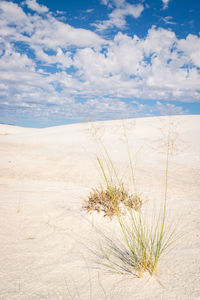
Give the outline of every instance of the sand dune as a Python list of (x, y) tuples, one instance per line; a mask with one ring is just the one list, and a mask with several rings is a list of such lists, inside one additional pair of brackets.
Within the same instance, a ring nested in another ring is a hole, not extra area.
[[(114, 238), (119, 235), (117, 221), (104, 218), (103, 214), (87, 213), (82, 207), (83, 200), (87, 198), (92, 188), (97, 187), (102, 183), (102, 178), (97, 167), (96, 160), (99, 151), (91, 123), (78, 124), (39, 129), (22, 128), (0, 124), (0, 191), (1, 195), (0, 216), (0, 238), (1, 242), (0, 253), (0, 299), (12, 300), (67, 299), (111, 299), (115, 300), (184, 299), (200, 299), (200, 224), (199, 220), (200, 210), (200, 188), (199, 184), (200, 174), (200, 116), (175, 116), (171, 118), (174, 123), (176, 150), (170, 160), (169, 173), (168, 214), (170, 220), (179, 220), (179, 229), (185, 233), (184, 237), (178, 241), (175, 247), (160, 260), (156, 276), (151, 277), (146, 273), (141, 280), (129, 275), (109, 274), (105, 268), (99, 268), (92, 262), (93, 258), (90, 249), (97, 247), (101, 237), (98, 233), (98, 229)], [(137, 157), (137, 170), (136, 174), (138, 190), (145, 201), (144, 210), (149, 211), (154, 207), (159, 207), (164, 195), (165, 156), (160, 128), (166, 128), (168, 117), (153, 117), (124, 121), (133, 157)], [(110, 153), (125, 183), (131, 188), (130, 174), (126, 147), (123, 134), (122, 121), (94, 122), (97, 137), (101, 137)]]

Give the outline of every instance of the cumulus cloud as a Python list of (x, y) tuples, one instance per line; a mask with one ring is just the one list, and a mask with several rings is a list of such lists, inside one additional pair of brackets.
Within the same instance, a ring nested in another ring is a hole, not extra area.
[(10, 70), (12, 71), (17, 70), (17, 71), (21, 70), (23, 71), (28, 69), (34, 72), (35, 70), (35, 64), (32, 60), (28, 58), (26, 54), (21, 54), (15, 51), (9, 47), (9, 48), (5, 50), (4, 54), (1, 59), (1, 70), (3, 70), (7, 72), (7, 74)]
[(170, 103), (164, 104), (159, 101), (157, 101), (155, 105), (152, 107), (152, 111), (156, 112), (157, 111), (162, 115), (180, 115), (188, 113), (188, 111), (184, 109), (180, 106), (176, 106), (176, 105)]
[(178, 45), (181, 51), (182, 51), (186, 54), (193, 64), (199, 67), (200, 67), (200, 50), (199, 52), (200, 46), (200, 39), (199, 37), (195, 35), (189, 34), (186, 39), (181, 39), (178, 41)]
[[(53, 115), (74, 118), (92, 114), (104, 116), (107, 112), (115, 116), (139, 116), (151, 114), (150, 106), (141, 104), (139, 99), (153, 100), (158, 101), (152, 111), (159, 111), (163, 114), (171, 109), (177, 113), (184, 113), (181, 107), (170, 104), (164, 105), (161, 100), (170, 101), (196, 102), (200, 100), (199, 84), (200, 80), (200, 57), (198, 49), (200, 48), (200, 37), (190, 34), (184, 39), (178, 39), (174, 32), (161, 28), (151, 27), (145, 37), (131, 36), (118, 32), (113, 39), (105, 40), (99, 35), (89, 30), (75, 28), (59, 20), (49, 12), (45, 11), (45, 18), (36, 9), (34, 15), (27, 13), (18, 5), (12, 2), (0, 1), (0, 63), (1, 67), (0, 78), (0, 106), (6, 111), (14, 107), (15, 111), (34, 112), (36, 116)], [(114, 10), (125, 10), (126, 1), (113, 1)], [(129, 104), (125, 103), (125, 99), (129, 99)]]
[(36, 1), (37, 0), (26, 0), (25, 2), (29, 9), (30, 9), (39, 13), (44, 13), (49, 11), (49, 10), (46, 6), (38, 4)]
[(187, 97), (191, 100), (197, 96), (194, 90), (198, 90), (198, 80), (200, 80), (200, 75), (197, 68), (190, 65), (191, 55), (190, 53), (183, 52), (183, 46), (179, 42), (174, 33), (170, 31), (162, 29), (151, 28), (148, 33), (146, 39), (140, 39), (136, 36), (130, 37), (121, 33), (116, 35), (112, 43), (107, 49), (106, 53), (101, 53), (90, 48), (86, 48), (78, 51), (74, 57), (74, 64), (78, 69), (78, 76), (85, 82), (87, 82), (87, 90), (91, 86), (96, 93), (104, 93), (110, 95), (116, 95), (120, 97), (139, 97), (149, 99), (181, 100)]
[[(124, 28), (126, 24), (126, 16), (131, 16), (134, 18), (139, 18), (145, 7), (141, 4), (130, 4), (123, 0), (113, 0), (112, 3), (115, 7), (111, 13), (109, 14), (108, 19), (98, 23), (94, 24), (99, 32), (113, 27), (122, 28)], [(109, 3), (104, 3), (107, 4)]]
[(68, 46), (87, 47), (87, 46), (94, 47), (98, 46), (105, 42), (102, 38), (93, 32), (92, 31), (80, 28), (75, 28), (67, 24), (60, 21), (54, 17), (49, 13), (47, 14), (45, 19), (39, 15), (28, 15), (16, 4), (11, 2), (3, 1), (0, 4), (0, 11), (1, 9), (0, 18), (1, 26), (0, 33), (2, 37), (6, 37), (7, 40), (14, 41), (22, 41), (30, 44), (31, 45), (38, 45), (43, 46), (47, 48), (55, 48), (60, 47), (67, 48)]
[[(10, 24), (14, 24), (17, 26), (21, 25), (20, 24), (20, 21), (23, 25), (24, 23), (24, 22), (28, 21), (27, 15), (25, 13), (22, 9), (21, 7), (14, 3), (5, 1), (1, 1), (0, 4), (0, 12), (1, 30), (1, 34), (3, 34), (5, 27)], [(9, 33), (9, 28), (7, 28), (8, 31), (5, 32), (5, 36), (6, 35)]]

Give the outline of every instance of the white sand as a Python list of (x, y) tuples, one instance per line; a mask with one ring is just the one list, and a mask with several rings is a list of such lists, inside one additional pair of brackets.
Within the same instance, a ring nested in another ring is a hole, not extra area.
[[(88, 248), (97, 249), (100, 237), (96, 232), (100, 229), (114, 238), (119, 235), (116, 219), (111, 221), (96, 213), (87, 214), (82, 207), (83, 199), (87, 198), (92, 188), (103, 182), (96, 166), (97, 145), (92, 135), (91, 125), (87, 123), (55, 127), (44, 129), (28, 129), (0, 124), (0, 197), (0, 299), (12, 300), (55, 299), (111, 299), (115, 300), (184, 299), (200, 299), (200, 200), (200, 188), (199, 184), (200, 174), (200, 116), (178, 116), (171, 119), (179, 124), (176, 130), (179, 135), (176, 139), (180, 152), (170, 159), (169, 172), (168, 213), (170, 220), (179, 221), (179, 229), (186, 233), (173, 249), (162, 258), (159, 264), (156, 276), (151, 277), (146, 273), (141, 280), (128, 275), (108, 274), (104, 268), (98, 270), (92, 261), (92, 255)], [(137, 186), (145, 202), (143, 209), (150, 212), (152, 207), (159, 207), (164, 198), (164, 183), (165, 155), (158, 153), (158, 145), (156, 141), (161, 137), (158, 127), (166, 126), (167, 117), (153, 118), (126, 120), (125, 124), (133, 157), (140, 148), (137, 157)], [(121, 121), (95, 122), (98, 135), (102, 137), (126, 183), (130, 184), (130, 173), (128, 169), (128, 159)]]

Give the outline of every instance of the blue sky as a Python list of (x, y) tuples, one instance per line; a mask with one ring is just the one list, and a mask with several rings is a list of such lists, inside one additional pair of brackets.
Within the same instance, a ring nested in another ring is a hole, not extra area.
[(87, 0), (53, 0), (28, 0), (0, 1), (0, 123), (32, 127), (43, 127), (94, 120), (101, 120), (164, 115), (169, 114), (200, 114), (200, 1), (194, 0)]

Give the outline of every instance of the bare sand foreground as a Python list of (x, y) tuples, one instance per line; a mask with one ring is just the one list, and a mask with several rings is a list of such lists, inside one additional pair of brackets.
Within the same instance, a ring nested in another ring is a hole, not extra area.
[[(0, 125), (0, 230), (0, 299), (12, 300), (67, 299), (111, 299), (115, 300), (180, 299), (200, 299), (200, 181), (200, 116), (176, 116), (172, 118), (177, 135), (175, 138), (177, 146), (175, 155), (170, 158), (169, 173), (168, 214), (169, 219), (179, 222), (179, 229), (185, 233), (184, 237), (178, 241), (175, 247), (160, 260), (156, 276), (151, 277), (147, 274), (141, 279), (129, 275), (109, 274), (105, 268), (99, 268), (92, 262), (93, 258), (90, 249), (95, 249), (103, 240), (99, 230), (113, 237), (120, 235), (116, 219), (104, 219), (103, 214), (87, 213), (82, 207), (83, 200), (87, 197), (93, 187), (97, 187), (103, 182), (95, 163), (98, 149), (90, 123), (70, 125), (43, 129), (28, 129), (5, 125)], [(133, 158), (137, 154), (137, 170), (136, 174), (138, 190), (145, 201), (143, 208), (147, 211), (159, 206), (164, 197), (164, 183), (165, 155), (160, 150), (162, 136), (158, 128), (165, 127), (166, 117), (125, 120), (126, 129)], [(96, 122), (97, 136), (102, 138), (110, 153), (126, 184), (130, 186), (130, 172), (128, 168), (128, 158), (123, 136), (123, 129), (121, 121), (110, 121), (108, 122)]]

